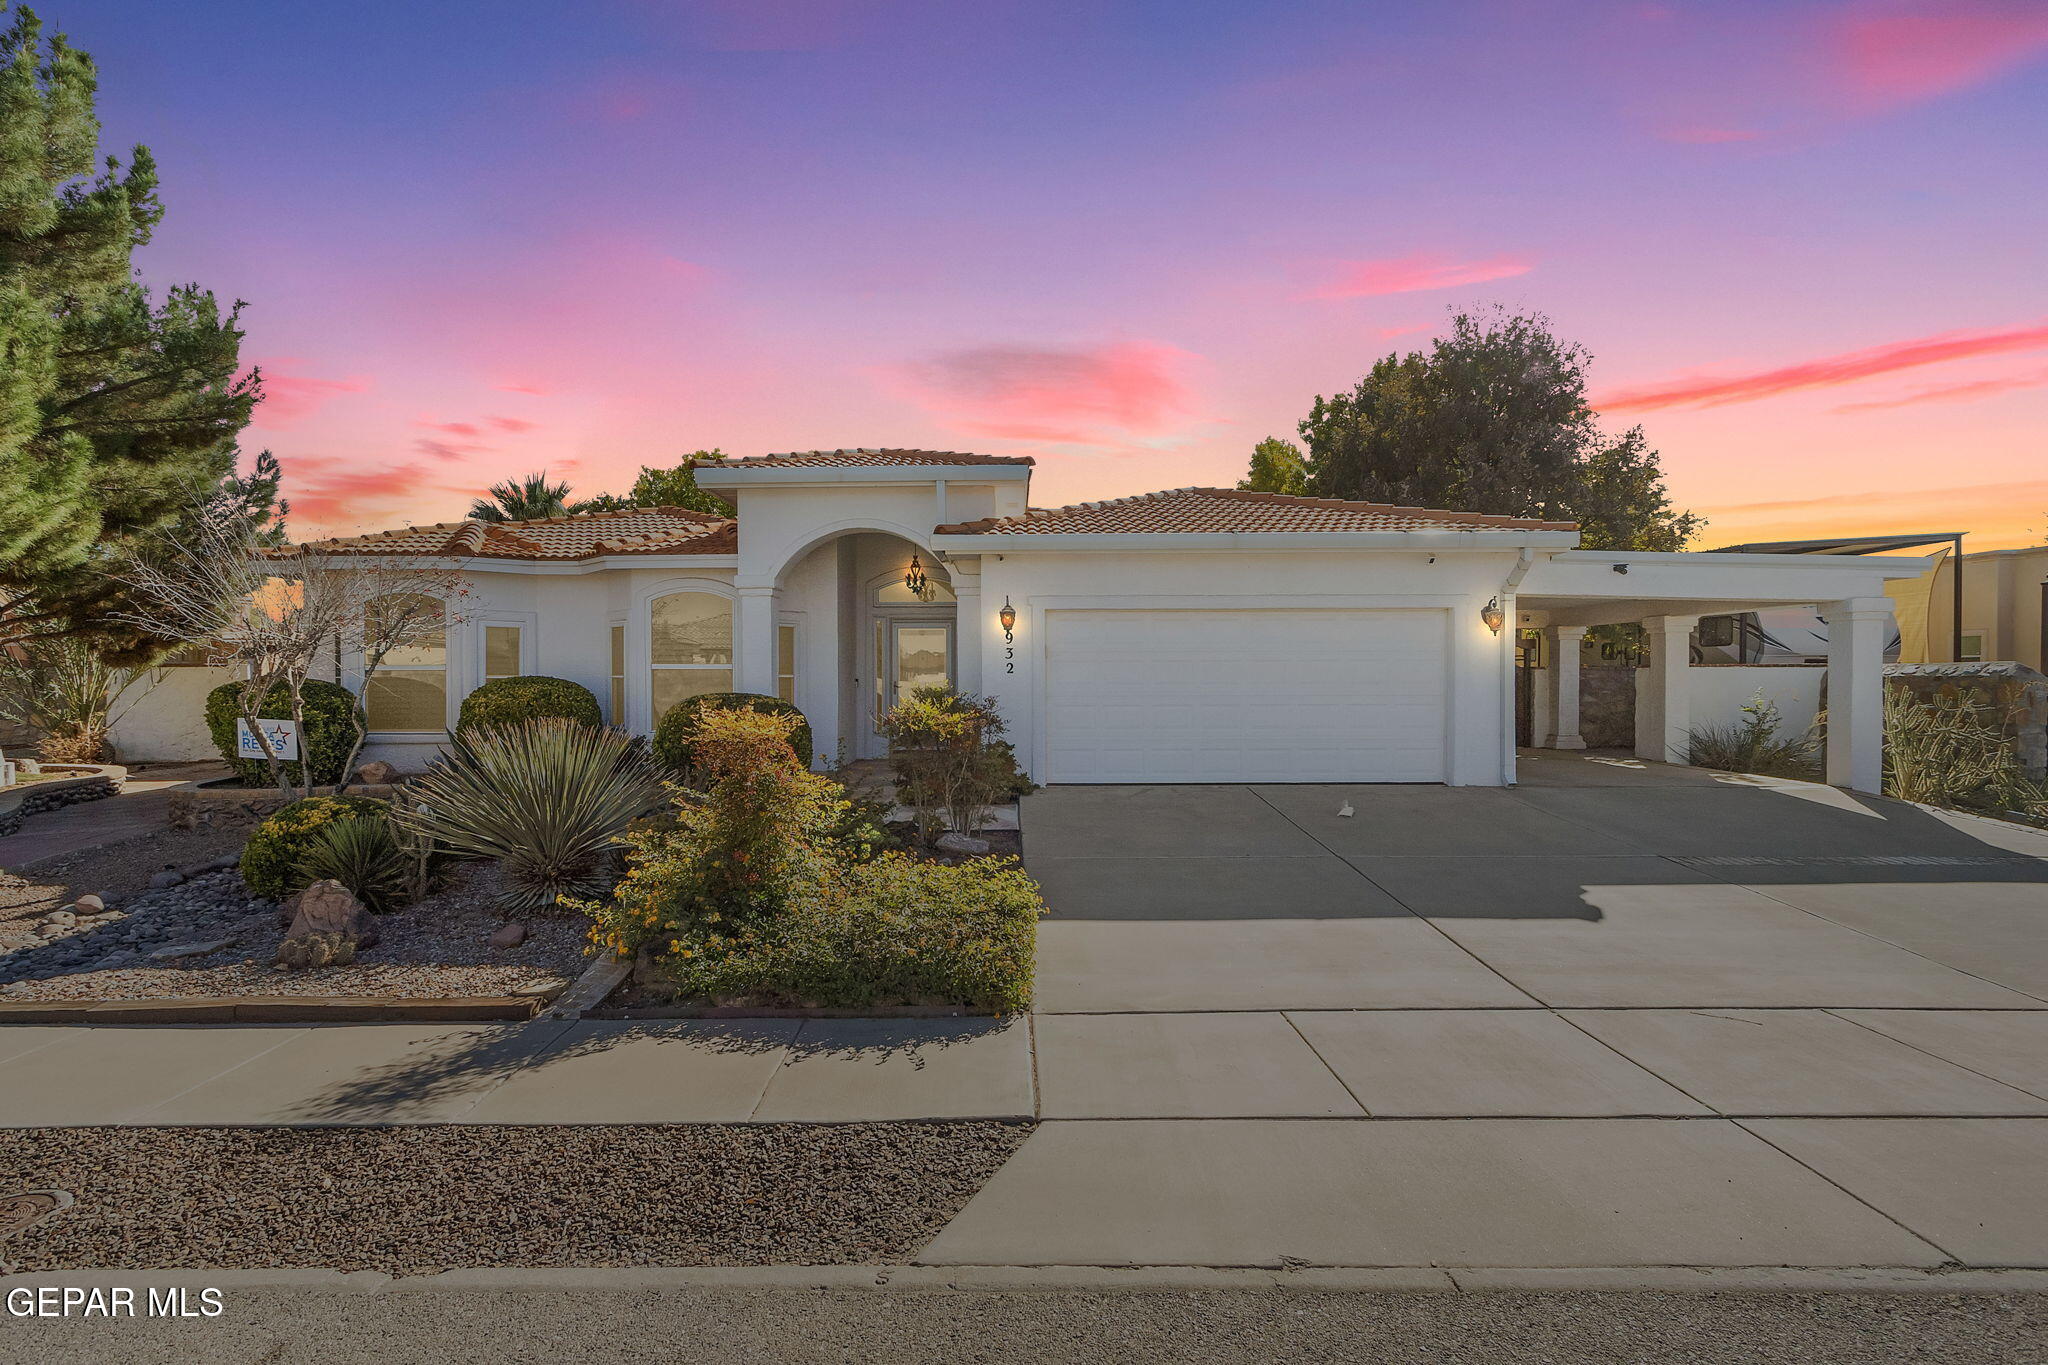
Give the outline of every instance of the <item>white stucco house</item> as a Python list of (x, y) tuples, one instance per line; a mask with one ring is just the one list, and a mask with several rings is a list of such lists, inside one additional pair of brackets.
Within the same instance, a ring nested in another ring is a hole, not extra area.
[[(1652, 655), (1638, 682), (1637, 753), (1680, 762), (1695, 712), (1687, 640), (1700, 615), (1812, 604), (1829, 621), (1829, 782), (1865, 791), (1880, 786), (1880, 671), (1891, 624), (1885, 581), (1923, 573), (1926, 559), (1586, 551), (1569, 523), (1192, 487), (1048, 510), (1031, 507), (1029, 458), (861, 448), (737, 459), (698, 469), (697, 481), (736, 505), (732, 519), (661, 507), (512, 524), (446, 523), (321, 542), (332, 556), (460, 569), (471, 593), (444, 643), (390, 664), (370, 698), (373, 756), (415, 770), (433, 757), (465, 693), (488, 678), (515, 673), (563, 676), (593, 690), (613, 723), (643, 734), (679, 698), (711, 690), (777, 693), (805, 711), (821, 757), (881, 754), (873, 718), (905, 688), (941, 679), (997, 699), (1025, 768), (1041, 783), (1389, 782), (1503, 785), (1515, 781), (1514, 642), (1517, 627), (1553, 632), (1543, 741), (1577, 748), (1577, 639), (1593, 624), (1643, 622)], [(116, 738), (129, 753), (190, 718), (145, 703)]]

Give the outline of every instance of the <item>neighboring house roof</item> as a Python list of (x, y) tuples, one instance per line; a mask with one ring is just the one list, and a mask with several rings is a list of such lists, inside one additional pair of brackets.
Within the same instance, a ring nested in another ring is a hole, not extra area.
[(728, 468), (803, 467), (1012, 465), (1032, 466), (1033, 458), (893, 448), (857, 448), (800, 452), (696, 462), (696, 467), (709, 469)]
[(372, 534), (304, 543), (299, 550), (326, 554), (571, 561), (630, 554), (731, 554), (738, 547), (735, 521), (679, 507), (657, 507), (501, 523), (472, 520), (402, 528)]
[(1446, 531), (1507, 529), (1568, 531), (1578, 529), (1575, 523), (1214, 488), (1192, 487), (1051, 509), (1032, 509), (1023, 515), (942, 526), (935, 533), (953, 535), (1371, 532), (1376, 531)]

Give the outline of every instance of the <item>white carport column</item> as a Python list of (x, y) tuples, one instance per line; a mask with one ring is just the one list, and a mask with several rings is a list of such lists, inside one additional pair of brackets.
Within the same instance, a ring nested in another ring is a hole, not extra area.
[(1689, 763), (1690, 713), (1690, 634), (1700, 618), (1696, 615), (1651, 617), (1642, 622), (1649, 666), (1639, 673), (1636, 712), (1636, 756), (1644, 760), (1680, 764)]
[(1586, 745), (1580, 734), (1580, 654), (1586, 627), (1550, 627), (1550, 646), (1553, 716), (1551, 748), (1563, 750), (1585, 749)]
[(1830, 785), (1877, 794), (1882, 789), (1884, 652), (1890, 631), (1893, 603), (1888, 597), (1846, 599), (1821, 606), (1828, 633), (1825, 776)]
[(776, 589), (771, 585), (742, 585), (737, 587), (737, 649), (734, 685), (736, 691), (774, 695), (776, 688)]

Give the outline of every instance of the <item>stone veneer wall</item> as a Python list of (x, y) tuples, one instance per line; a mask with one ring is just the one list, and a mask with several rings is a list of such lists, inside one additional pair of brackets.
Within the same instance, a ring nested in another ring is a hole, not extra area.
[(1889, 665), (1884, 671), (1888, 685), (1902, 685), (1922, 696), (1930, 696), (1946, 685), (1978, 689), (1996, 702), (2010, 694), (2016, 710), (2002, 728), (2013, 743), (2023, 769), (2033, 781), (2048, 781), (2048, 676), (2014, 661), (1989, 661), (1977, 663), (1942, 663)]
[(1635, 743), (1636, 668), (1629, 664), (1597, 666), (1587, 663), (1580, 669), (1580, 734), (1589, 748), (1615, 748), (1633, 750)]
[(17, 832), (32, 814), (81, 802), (113, 797), (120, 789), (121, 773), (92, 772), (77, 778), (61, 778), (17, 786), (0, 794), (0, 838)]

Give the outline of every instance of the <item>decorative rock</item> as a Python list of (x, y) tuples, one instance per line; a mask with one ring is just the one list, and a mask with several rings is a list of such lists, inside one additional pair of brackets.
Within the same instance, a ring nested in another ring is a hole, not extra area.
[(381, 761), (373, 761), (358, 768), (356, 774), (357, 781), (367, 785), (388, 785), (396, 782), (400, 776), (399, 770), (389, 762)]
[(975, 855), (989, 853), (991, 846), (989, 841), (956, 832), (948, 832), (941, 835), (936, 841), (935, 847), (943, 851)]
[(223, 939), (213, 941), (178, 943), (150, 952), (150, 958), (159, 961), (168, 961), (182, 958), (208, 955), (234, 945), (235, 939)]
[(183, 883), (186, 879), (183, 873), (175, 870), (165, 870), (152, 876), (149, 882), (149, 887), (154, 890), (162, 890), (178, 886)]
[(337, 881), (326, 879), (312, 883), (297, 898), (297, 904), (287, 937), (298, 938), (318, 933), (337, 934), (353, 937), (359, 947), (369, 947), (376, 941), (377, 933), (371, 917), (359, 901)]
[(522, 943), (527, 936), (527, 930), (522, 923), (512, 922), (504, 925), (490, 935), (489, 944), (493, 947), (501, 949), (510, 949)]
[(105, 911), (109, 908), (109, 903), (102, 895), (95, 893), (90, 893), (79, 897), (73, 906), (68, 908), (95, 914)]

